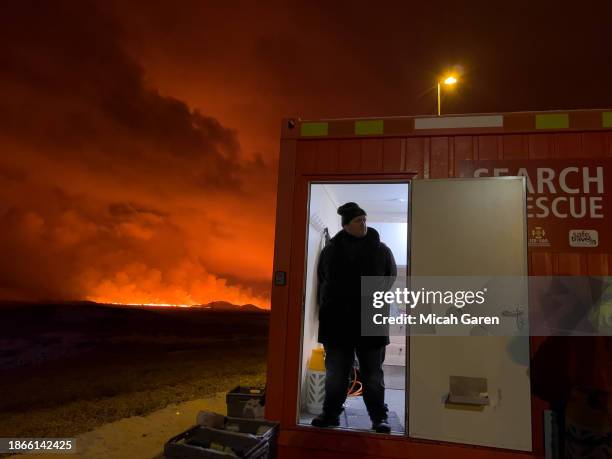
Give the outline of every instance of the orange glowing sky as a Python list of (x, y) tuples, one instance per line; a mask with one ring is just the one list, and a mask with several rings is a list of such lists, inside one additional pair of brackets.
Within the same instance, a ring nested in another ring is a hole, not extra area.
[(28, 1), (1, 2), (0, 13), (0, 299), (43, 300), (85, 299), (123, 303), (195, 304), (219, 300), (269, 307), (280, 118), (293, 115), (308, 118), (422, 114), (435, 112), (434, 85), (436, 72), (458, 62), (467, 70), (463, 83), (444, 103), (447, 112), (471, 112), (612, 107), (612, 93), (605, 91), (612, 68), (608, 50), (608, 18), (612, 16), (610, 1), (591, 2), (585, 10), (564, 9), (563, 4), (525, 1), (502, 5), (495, 2), (391, 3), (372, 9), (371, 3), (351, 2), (350, 7), (330, 2), (277, 3), (184, 1), (180, 2), (69, 1), (40, 2)]

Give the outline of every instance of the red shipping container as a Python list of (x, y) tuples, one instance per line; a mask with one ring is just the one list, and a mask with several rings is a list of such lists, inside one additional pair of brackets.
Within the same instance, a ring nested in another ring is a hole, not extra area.
[[(274, 266), (268, 360), (266, 419), (280, 421), (279, 457), (295, 458), (454, 457), (458, 458), (525, 457), (544, 456), (543, 412), (547, 404), (532, 397), (532, 425), (533, 453), (414, 439), (407, 436), (382, 436), (369, 432), (314, 429), (297, 423), (297, 401), (299, 397), (299, 380), (305, 269), (305, 246), (309, 183), (316, 181), (408, 181), (415, 179), (515, 175), (527, 177), (528, 207), (529, 275), (609, 276), (612, 269), (612, 210), (607, 196), (612, 185), (612, 110), (577, 111), (445, 116), (441, 117), (407, 117), (305, 121), (294, 119), (283, 119), (279, 171)], [(542, 337), (530, 337), (532, 355), (542, 341)]]

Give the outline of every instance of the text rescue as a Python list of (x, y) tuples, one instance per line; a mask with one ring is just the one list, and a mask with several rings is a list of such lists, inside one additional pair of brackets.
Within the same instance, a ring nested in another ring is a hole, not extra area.
[[(537, 167), (535, 177), (530, 177), (526, 168), (519, 168), (514, 176), (525, 176), (528, 194), (544, 194), (557, 195), (560, 191), (570, 196), (558, 196), (552, 198), (548, 196), (532, 197), (527, 197), (527, 209), (529, 218), (546, 218), (552, 215), (558, 218), (581, 218), (588, 217), (594, 219), (603, 218), (603, 204), (604, 182), (603, 167), (576, 167), (572, 166), (562, 169), (557, 175), (554, 169), (547, 167)], [(492, 176), (500, 177), (509, 175), (509, 168), (492, 168)], [(491, 172), (490, 168), (479, 168), (474, 171), (474, 177), (483, 177), (490, 176)], [(573, 185), (567, 182), (571, 180), (575, 181)], [(591, 196), (595, 193), (599, 196)]]

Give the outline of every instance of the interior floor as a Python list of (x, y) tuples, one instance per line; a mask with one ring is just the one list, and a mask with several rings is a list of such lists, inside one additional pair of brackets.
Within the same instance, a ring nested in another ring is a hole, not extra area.
[[(384, 365), (385, 383), (385, 401), (389, 410), (388, 417), (392, 432), (393, 433), (405, 434), (405, 367), (392, 365)], [(344, 411), (340, 417), (340, 428), (354, 429), (359, 430), (371, 430), (371, 421), (368, 415), (362, 396), (347, 397)], [(311, 420), (316, 416), (305, 411), (300, 414), (300, 424), (310, 425)]]

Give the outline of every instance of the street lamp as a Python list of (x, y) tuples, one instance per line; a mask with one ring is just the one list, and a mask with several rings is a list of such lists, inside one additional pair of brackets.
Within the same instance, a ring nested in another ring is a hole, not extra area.
[(441, 84), (448, 85), (453, 85), (457, 83), (457, 78), (451, 75), (446, 77), (443, 81), (444, 82), (438, 81), (437, 86), (437, 115), (440, 116), (441, 114)]

